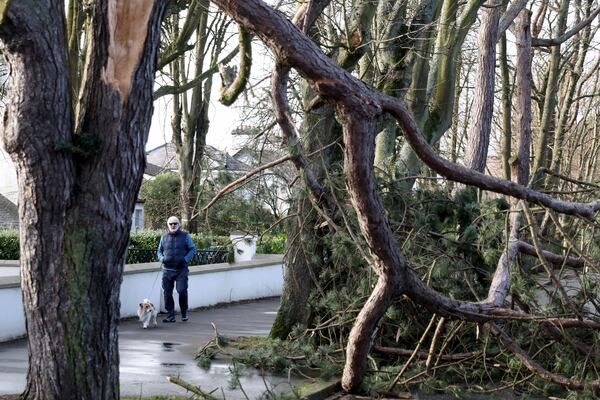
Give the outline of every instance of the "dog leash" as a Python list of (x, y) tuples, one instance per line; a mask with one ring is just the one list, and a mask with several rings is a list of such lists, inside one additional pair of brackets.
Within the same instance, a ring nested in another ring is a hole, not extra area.
[(158, 277), (160, 274), (162, 270), (162, 263), (161, 266), (155, 277), (155, 279), (149, 294), (150, 295), (146, 297), (149, 299), (151, 298), (150, 296), (152, 293), (156, 284)]

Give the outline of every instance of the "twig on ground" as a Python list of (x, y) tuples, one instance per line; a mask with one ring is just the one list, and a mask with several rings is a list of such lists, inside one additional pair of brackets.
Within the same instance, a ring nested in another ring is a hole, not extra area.
[(426, 369), (429, 374), (431, 371), (432, 364), (435, 348), (445, 326), (446, 319), (443, 316), (438, 322), (434, 335), (432, 339), (427, 358), (426, 363)]
[(416, 356), (421, 346), (429, 332), (433, 326), (437, 315), (434, 313), (427, 327), (423, 333), (416, 346), (413, 352), (407, 361), (389, 386), (387, 390), (392, 392), (398, 381), (413, 360)]
[(167, 380), (171, 383), (173, 383), (189, 391), (190, 392), (202, 397), (203, 398), (209, 400), (217, 400), (217, 398), (213, 396), (208, 392), (203, 391), (200, 387), (196, 386), (185, 381), (177, 377), (171, 376), (167, 376)]

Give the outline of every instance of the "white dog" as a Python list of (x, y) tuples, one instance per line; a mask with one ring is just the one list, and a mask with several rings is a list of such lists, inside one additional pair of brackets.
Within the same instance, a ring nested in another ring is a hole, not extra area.
[(142, 303), (140, 303), (137, 312), (140, 321), (142, 321), (144, 329), (148, 328), (149, 325), (152, 321), (153, 326), (157, 326), (157, 312), (154, 306), (148, 299), (144, 299)]

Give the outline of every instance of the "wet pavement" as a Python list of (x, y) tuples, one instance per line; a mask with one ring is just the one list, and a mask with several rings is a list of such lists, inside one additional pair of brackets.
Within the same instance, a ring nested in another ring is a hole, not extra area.
[(18, 276), (20, 272), (20, 268), (17, 262), (5, 261), (1, 260), (3, 261), (0, 265), (0, 277), (5, 276)]
[[(120, 353), (120, 378), (122, 395), (138, 397), (156, 395), (191, 395), (186, 390), (167, 381), (166, 376), (173, 375), (200, 387), (205, 391), (217, 390), (213, 395), (230, 399), (246, 399), (244, 393), (240, 389), (230, 390), (230, 365), (224, 362), (213, 362), (209, 370), (205, 370), (197, 366), (194, 357), (197, 350), (215, 336), (211, 322), (215, 324), (220, 335), (231, 337), (238, 336), (265, 336), (269, 331), (279, 305), (279, 298), (235, 304), (216, 308), (198, 310), (190, 312), (190, 321), (184, 323), (178, 318), (176, 323), (163, 324), (161, 314), (158, 319), (158, 327), (144, 330), (139, 321), (131, 319), (122, 321), (120, 327), (119, 343)], [(0, 395), (22, 393), (26, 383), (27, 359), (26, 341), (22, 340), (9, 343), (0, 343)], [(283, 377), (265, 376), (264, 380), (258, 371), (251, 369), (243, 369), (239, 379), (242, 387), (250, 399), (257, 398), (268, 389), (278, 392), (290, 389), (292, 385)]]

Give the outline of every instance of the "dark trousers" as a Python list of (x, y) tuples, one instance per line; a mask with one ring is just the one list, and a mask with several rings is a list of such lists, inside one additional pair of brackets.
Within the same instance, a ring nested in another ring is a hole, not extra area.
[(162, 284), (164, 295), (165, 308), (166, 308), (168, 317), (174, 317), (175, 315), (173, 293), (174, 286), (179, 294), (179, 303), (180, 309), (183, 315), (187, 314), (188, 306), (188, 275), (189, 271), (187, 267), (180, 270), (163, 269)]

